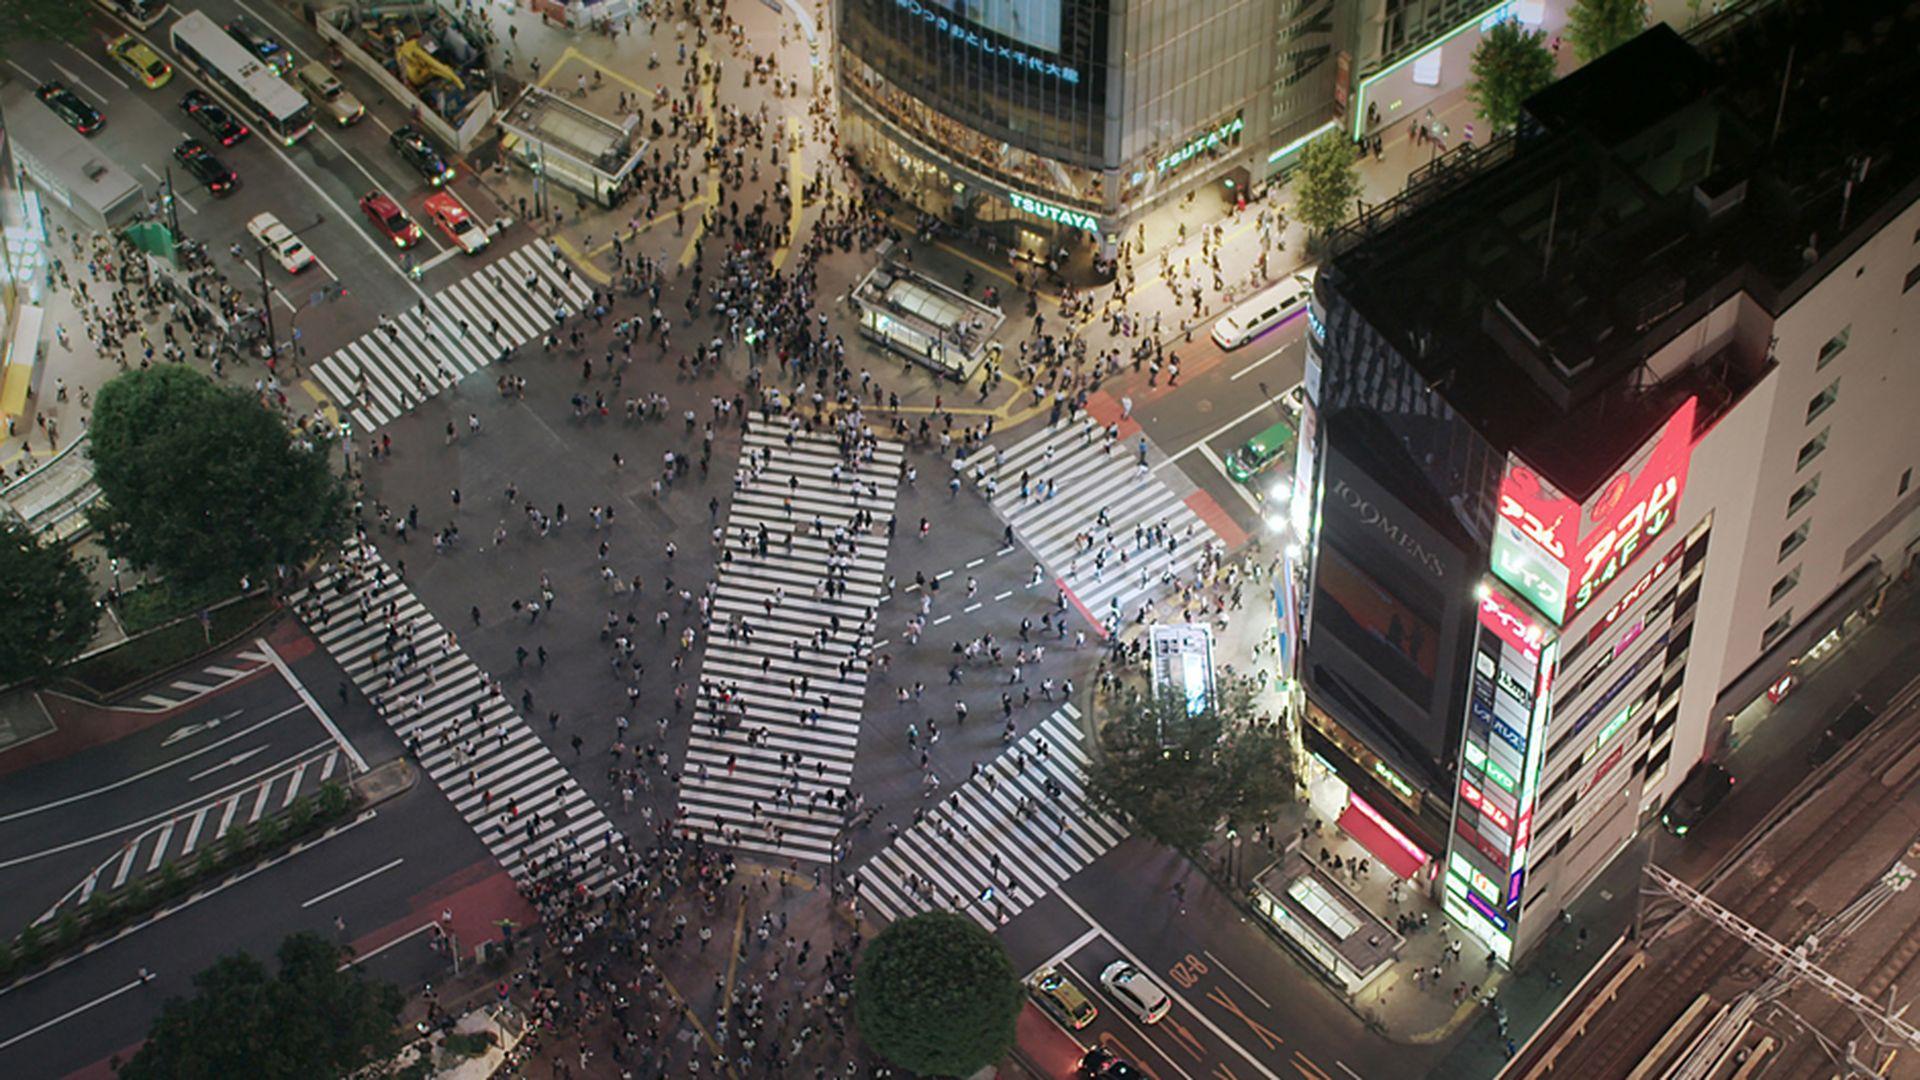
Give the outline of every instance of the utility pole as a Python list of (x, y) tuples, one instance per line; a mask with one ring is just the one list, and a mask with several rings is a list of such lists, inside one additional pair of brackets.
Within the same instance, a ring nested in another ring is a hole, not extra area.
[(268, 359), (271, 363), (277, 356), (277, 338), (272, 315), (272, 296), (266, 273), (265, 259), (266, 245), (260, 244), (256, 251), (256, 266), (260, 281), (263, 309), (268, 345)]

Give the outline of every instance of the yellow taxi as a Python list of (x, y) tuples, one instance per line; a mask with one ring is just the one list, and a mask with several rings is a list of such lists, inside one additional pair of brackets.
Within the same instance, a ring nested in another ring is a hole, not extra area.
[(158, 89), (169, 81), (173, 73), (171, 66), (150, 47), (128, 33), (116, 38), (107, 45), (107, 54), (125, 71), (139, 80), (149, 89)]
[(1028, 981), (1029, 992), (1040, 1005), (1057, 1020), (1070, 1029), (1081, 1030), (1091, 1023), (1098, 1014), (1097, 1008), (1081, 989), (1056, 968), (1048, 967), (1036, 972)]

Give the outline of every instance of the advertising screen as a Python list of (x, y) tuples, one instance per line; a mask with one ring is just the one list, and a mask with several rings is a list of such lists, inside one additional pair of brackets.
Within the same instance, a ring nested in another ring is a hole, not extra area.
[(985, 29), (1047, 52), (1059, 53), (1061, 37), (1061, 0), (928, 0), (934, 5)]
[(1519, 460), (1511, 457), (1500, 491), (1499, 519), (1492, 546), (1493, 572), (1558, 625), (1582, 610), (1631, 562), (1670, 527), (1689, 464), (1697, 399), (1689, 399), (1669, 417), (1659, 433), (1622, 469), (1581, 506)]

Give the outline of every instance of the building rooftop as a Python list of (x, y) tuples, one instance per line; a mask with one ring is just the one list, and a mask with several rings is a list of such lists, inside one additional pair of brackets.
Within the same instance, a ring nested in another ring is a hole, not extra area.
[(565, 153), (607, 174), (619, 174), (632, 164), (636, 148), (637, 113), (629, 113), (624, 124), (616, 124), (537, 86), (528, 86), (502, 120), (509, 128), (518, 128), (547, 146)]
[(1322, 275), (1498, 448), (1516, 450), (1570, 496), (1585, 498), (1642, 444), (1685, 396), (1701, 393), (1704, 424), (1763, 370), (1766, 357), (1725, 355), (1654, 387), (1646, 358), (1723, 301), (1744, 291), (1766, 312), (1780, 313), (1920, 190), (1920, 7), (1908, 0), (1821, 0), (1775, 6), (1753, 0), (1686, 39), (1659, 25), (1530, 99), (1519, 133), (1488, 147), (1455, 151), (1409, 182), (1408, 191), (1341, 230)]

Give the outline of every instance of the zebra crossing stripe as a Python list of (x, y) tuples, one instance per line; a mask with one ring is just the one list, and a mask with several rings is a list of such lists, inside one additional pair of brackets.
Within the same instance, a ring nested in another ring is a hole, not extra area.
[[(1127, 610), (1161, 592), (1163, 574), (1188, 575), (1202, 559), (1214, 534), (1180, 496), (1153, 471), (1140, 475), (1138, 451), (1119, 440), (1109, 448), (1102, 430), (1084, 417), (1079, 424), (1040, 429), (1000, 453), (986, 446), (961, 463), (966, 473), (983, 468), (999, 485), (990, 503), (1053, 576), (1096, 618)], [(1102, 510), (1108, 515), (1107, 533), (1118, 550), (1096, 568), (1093, 553), (1079, 553), (1078, 536), (1093, 531)], [(1160, 542), (1136, 545), (1135, 530), (1162, 529)], [(1021, 496), (1021, 474), (1029, 475), (1028, 494)], [(1168, 540), (1173, 542), (1173, 555), (1166, 555)]]
[[(1125, 827), (1089, 805), (1085, 788), (1088, 759), (1080, 745), (1079, 710), (1066, 703), (1009, 750), (989, 764), (986, 772), (963, 783), (922, 821), (906, 830), (853, 875), (861, 900), (889, 921), (937, 908), (964, 913), (991, 931), (1018, 915), (1128, 836)], [(1029, 815), (1020, 809), (1023, 799), (1037, 809)], [(1058, 794), (1047, 790), (1050, 779)]]
[[(594, 857), (614, 838), (610, 821), (509, 702), (486, 689), (486, 677), (404, 583), (370, 547), (360, 559), (370, 577), (341, 590), (329, 574), (293, 600), (308, 628), (381, 712), (401, 739), (417, 739), (419, 764), (502, 866), (518, 879), (530, 875), (534, 856), (577, 855), (588, 858), (584, 884), (597, 891), (612, 873)], [(391, 679), (384, 613), (390, 604), (396, 613), (397, 640), (413, 643), (417, 659), (396, 679)], [(542, 824), (530, 840), (527, 831), (536, 814)], [(383, 617), (370, 619), (360, 614), (363, 606)], [(333, 769), (329, 758), (322, 766), (323, 776)]]
[[(755, 426), (743, 437), (742, 470), (755, 473), (739, 482), (724, 528), (727, 553), (715, 578), (715, 621), (706, 645), (695, 722), (681, 779), (680, 812), (683, 828), (739, 848), (780, 857), (828, 860), (845, 822), (842, 803), (851, 781), (867, 681), (866, 663), (875, 612), (883, 594), (887, 547), (884, 523), (892, 514), (904, 450), (896, 443), (874, 442), (849, 463), (837, 437)], [(852, 529), (852, 519), (863, 509), (874, 521), (864, 532)], [(844, 559), (834, 553), (841, 538), (855, 545)], [(840, 586), (830, 596), (819, 589), (830, 576)], [(731, 694), (735, 705), (723, 705), (711, 690)], [(764, 556), (756, 538), (768, 537)]]
[[(377, 326), (312, 366), (312, 376), (361, 431), (372, 431), (495, 361), (502, 347), (517, 348), (552, 326), (556, 306), (577, 314), (591, 299), (592, 287), (565, 267), (556, 249), (543, 240), (534, 240), (428, 297), (424, 309), (407, 307), (389, 319), (392, 332)], [(501, 336), (492, 335), (488, 321), (498, 319)]]

